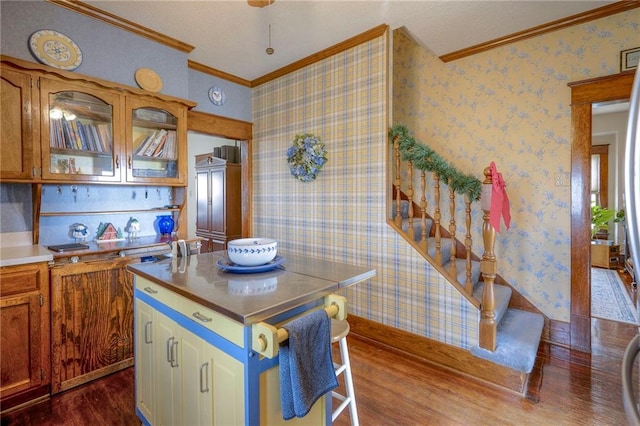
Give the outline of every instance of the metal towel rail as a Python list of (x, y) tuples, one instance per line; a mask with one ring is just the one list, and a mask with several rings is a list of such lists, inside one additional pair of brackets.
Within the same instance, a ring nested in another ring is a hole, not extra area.
[[(252, 349), (256, 352), (268, 358), (273, 358), (278, 354), (279, 344), (287, 340), (289, 336), (285, 328), (277, 328), (269, 323), (261, 322), (256, 324), (252, 325)], [(346, 317), (346, 298), (332, 293), (324, 298), (324, 308), (329, 317), (334, 317), (339, 320), (344, 320)]]

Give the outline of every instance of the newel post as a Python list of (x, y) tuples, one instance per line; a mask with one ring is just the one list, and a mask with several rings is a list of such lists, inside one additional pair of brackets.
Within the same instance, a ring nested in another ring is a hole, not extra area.
[(483, 212), (483, 224), (482, 231), (483, 235), (484, 251), (481, 262), (481, 271), (484, 283), (484, 287), (481, 304), (481, 316), (479, 334), (479, 346), (490, 351), (495, 351), (497, 343), (497, 326), (495, 318), (495, 306), (494, 283), (497, 272), (497, 266), (494, 250), (496, 235), (496, 231), (490, 223), (492, 180), (490, 169), (488, 167), (483, 170), (484, 178), (482, 186), (481, 201), (481, 205)]

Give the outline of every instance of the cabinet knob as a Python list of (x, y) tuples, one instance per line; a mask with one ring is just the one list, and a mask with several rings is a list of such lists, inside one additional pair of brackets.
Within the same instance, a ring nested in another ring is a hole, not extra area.
[(116, 169), (119, 169), (120, 167), (119, 155), (116, 155), (115, 157), (115, 161)]
[(130, 156), (129, 155), (127, 160), (128, 168), (131, 169), (132, 169), (132, 157)]

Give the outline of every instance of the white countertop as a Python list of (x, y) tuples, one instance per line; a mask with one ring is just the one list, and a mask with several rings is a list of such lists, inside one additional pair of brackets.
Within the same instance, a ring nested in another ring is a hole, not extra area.
[(51, 251), (39, 245), (25, 245), (27, 246), (0, 247), (0, 267), (18, 265), (41, 262), (47, 262), (53, 260), (53, 255)]

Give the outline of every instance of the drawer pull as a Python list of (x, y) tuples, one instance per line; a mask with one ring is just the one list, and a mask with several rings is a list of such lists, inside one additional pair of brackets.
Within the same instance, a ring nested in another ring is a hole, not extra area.
[(152, 289), (154, 288), (149, 287), (145, 287), (144, 290), (145, 291), (150, 294), (157, 294), (158, 292), (159, 291)]
[(173, 353), (172, 349), (173, 345), (174, 337), (170, 337), (167, 341), (167, 362), (169, 362), (173, 367)]
[(172, 344), (171, 350), (172, 356), (171, 367), (174, 368), (179, 367), (177, 353), (177, 346), (179, 342), (178, 340), (174, 340)]
[(146, 344), (150, 344), (153, 343), (151, 336), (150, 328), (151, 328), (152, 323), (153, 322), (149, 321), (145, 323), (144, 332), (144, 340)]
[(207, 317), (196, 311), (196, 312), (191, 315), (202, 322), (211, 322), (213, 318)]
[[(208, 367), (209, 363), (207, 362), (203, 364), (202, 364), (200, 368), (200, 391), (201, 393), (205, 393), (209, 392), (208, 373)], [(205, 371), (205, 373), (203, 376), (203, 371)], [(204, 376), (204, 381), (203, 379)]]

